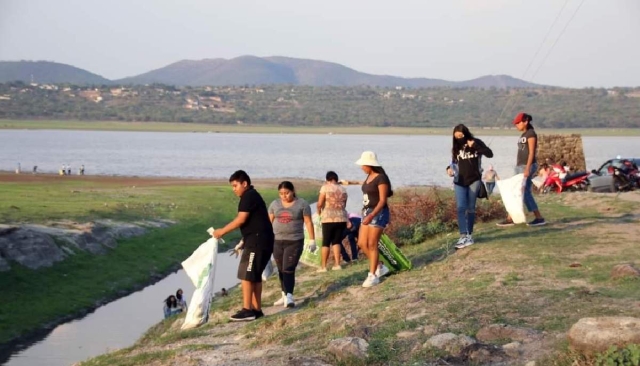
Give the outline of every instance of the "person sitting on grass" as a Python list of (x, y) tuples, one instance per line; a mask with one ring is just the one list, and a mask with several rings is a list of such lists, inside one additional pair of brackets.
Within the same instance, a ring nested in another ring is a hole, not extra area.
[(182, 289), (178, 289), (176, 292), (176, 298), (178, 303), (178, 307), (184, 312), (187, 312), (188, 309), (186, 300), (184, 298), (183, 291)]
[(164, 304), (163, 308), (164, 316), (165, 319), (171, 316), (179, 313), (183, 311), (182, 310), (178, 305), (177, 299), (174, 295), (170, 295), (167, 299), (164, 300)]
[(238, 212), (237, 217), (221, 229), (217, 229), (211, 234), (214, 238), (218, 239), (230, 232), (239, 228), (242, 235), (242, 244), (238, 244), (234, 250), (237, 254), (242, 250), (241, 258), (238, 269), (238, 277), (241, 281), (242, 299), (242, 309), (229, 318), (233, 321), (251, 321), (264, 316), (261, 305), (262, 287), (262, 274), (268, 263), (273, 253), (274, 243), (274, 236), (273, 229), (264, 200), (251, 184), (251, 180), (248, 174), (242, 170), (238, 170), (230, 176), (229, 181), (235, 195), (239, 197)]

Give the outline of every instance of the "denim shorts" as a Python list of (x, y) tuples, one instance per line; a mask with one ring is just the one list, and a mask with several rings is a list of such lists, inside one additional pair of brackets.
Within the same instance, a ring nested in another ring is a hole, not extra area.
[[(369, 225), (377, 227), (384, 228), (389, 224), (390, 220), (390, 212), (388, 207), (386, 207), (372, 219)], [(363, 219), (369, 215), (373, 210), (373, 208), (364, 208), (363, 211)]]

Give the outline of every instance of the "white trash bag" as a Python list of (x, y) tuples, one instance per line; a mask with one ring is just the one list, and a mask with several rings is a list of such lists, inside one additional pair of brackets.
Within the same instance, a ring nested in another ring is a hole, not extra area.
[[(181, 328), (183, 330), (195, 328), (207, 322), (208, 318), (211, 300), (214, 295), (214, 286), (215, 270), (219, 240), (212, 237), (197, 248), (189, 258), (182, 262), (182, 266), (196, 288), (191, 300), (184, 323)], [(214, 229), (210, 228), (207, 232), (212, 233)]]

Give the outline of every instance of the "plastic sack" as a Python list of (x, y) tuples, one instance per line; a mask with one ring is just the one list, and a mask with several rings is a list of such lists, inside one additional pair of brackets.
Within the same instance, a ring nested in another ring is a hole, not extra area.
[(395, 272), (412, 269), (412, 264), (410, 260), (406, 257), (389, 237), (385, 234), (383, 234), (380, 239), (378, 243), (379, 255), (380, 260), (388, 267), (391, 272)]
[(276, 272), (274, 265), (272, 260), (269, 260), (262, 274), (262, 280), (265, 281)]
[[(321, 257), (322, 237), (322, 226), (320, 217), (316, 212), (312, 216), (312, 220), (314, 228), (315, 240), (316, 246), (316, 250), (312, 252), (309, 247), (305, 244), (302, 254), (300, 260), (301, 263), (314, 267), (321, 268)], [(304, 233), (305, 243), (306, 243), (309, 238), (310, 237), (305, 225), (304, 229)]]
[(518, 174), (508, 179), (503, 179), (496, 181), (503, 203), (513, 222), (517, 224), (526, 222), (526, 218), (524, 210), (523, 199), (523, 192), (525, 180), (523, 174)]
[(211, 238), (197, 248), (189, 258), (182, 262), (182, 266), (196, 288), (191, 300), (185, 320), (181, 328), (183, 330), (197, 327), (207, 322), (208, 318), (211, 300), (214, 295), (214, 289), (215, 269), (218, 250), (218, 239)]

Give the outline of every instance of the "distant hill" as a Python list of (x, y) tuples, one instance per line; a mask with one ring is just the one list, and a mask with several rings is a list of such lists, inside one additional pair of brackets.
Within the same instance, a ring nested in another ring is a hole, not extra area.
[(198, 61), (184, 60), (140, 75), (113, 81), (122, 84), (141, 84), (158, 83), (182, 86), (186, 85), (195, 86), (233, 86), (244, 85), (285, 84), (315, 86), (361, 86), (365, 85), (387, 87), (400, 86), (414, 88), (443, 87), (479, 87), (486, 88), (493, 87), (500, 88), (513, 87), (520, 88), (541, 86), (505, 75), (487, 76), (467, 81), (455, 82), (438, 79), (418, 78), (403, 78), (394, 76), (369, 74), (360, 72), (339, 64), (331, 62), (275, 56), (262, 58), (253, 56), (243, 56), (231, 59), (206, 59)]
[(0, 82), (18, 81), (30, 82), (32, 76), (35, 83), (68, 83), (80, 85), (93, 84), (108, 84), (141, 85), (156, 83), (179, 86), (230, 86), (253, 85), (279, 85), (283, 84), (313, 86), (340, 86), (344, 87), (367, 86), (421, 88), (446, 87), (514, 88), (537, 87), (541, 86), (505, 75), (485, 76), (472, 80), (456, 82), (439, 79), (419, 78), (407, 78), (385, 75), (376, 75), (360, 72), (339, 64), (331, 62), (275, 56), (271, 57), (242, 56), (231, 59), (222, 59), (184, 60), (139, 75), (112, 81), (87, 71), (68, 65), (53, 62), (39, 61), (0, 62)]
[(47, 83), (67, 83), (79, 85), (94, 84), (109, 84), (109, 80), (100, 76), (79, 68), (64, 64), (46, 61), (0, 61), (0, 82), (22, 81), (26, 83), (33, 81), (40, 84)]

